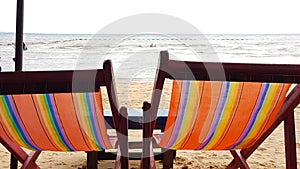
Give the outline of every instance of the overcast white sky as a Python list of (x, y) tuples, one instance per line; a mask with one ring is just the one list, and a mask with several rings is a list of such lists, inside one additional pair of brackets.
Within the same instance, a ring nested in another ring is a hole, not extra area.
[[(300, 24), (299, 20), (300, 14), (300, 0), (249, 0), (245, 1), (239, 0), (204, 0), (206, 1), (195, 0), (191, 2), (187, 0), (150, 0), (146, 1), (138, 0), (109, 0), (105, 1), (95, 0), (25, 0), (25, 18), (24, 33), (85, 33), (92, 34), (97, 32), (105, 26), (121, 18), (132, 15), (146, 13), (159, 13), (171, 15), (182, 19), (190, 23), (196, 27), (203, 33), (207, 34), (224, 33), (236, 34), (245, 33), (256, 34), (263, 33), (267, 34), (296, 33), (300, 33)], [(16, 0), (0, 0), (0, 32), (15, 32)]]

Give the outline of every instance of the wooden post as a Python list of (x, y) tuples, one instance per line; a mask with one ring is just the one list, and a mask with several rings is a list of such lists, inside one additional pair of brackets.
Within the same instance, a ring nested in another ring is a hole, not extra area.
[(286, 162), (286, 168), (289, 169), (296, 169), (297, 167), (296, 147), (296, 142), (295, 125), (294, 116), (294, 112), (291, 112), (284, 121), (284, 126), (285, 144)]
[(16, 29), (15, 46), (16, 44), (15, 53), (15, 71), (22, 71), (22, 67), (23, 63), (22, 64), (23, 58), (23, 30), (24, 12), (24, 0), (17, 0), (17, 6), (16, 23)]

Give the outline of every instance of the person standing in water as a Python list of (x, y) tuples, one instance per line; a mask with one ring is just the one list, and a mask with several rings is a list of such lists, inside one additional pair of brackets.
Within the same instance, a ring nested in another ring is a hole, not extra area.
[(26, 51), (28, 50), (27, 46), (23, 41), (23, 50)]
[[(27, 46), (23, 41), (23, 51), (27, 51), (28, 50)], [(15, 58), (13, 58), (13, 61), (15, 61)], [(1, 73), (1, 68), (0, 71)]]

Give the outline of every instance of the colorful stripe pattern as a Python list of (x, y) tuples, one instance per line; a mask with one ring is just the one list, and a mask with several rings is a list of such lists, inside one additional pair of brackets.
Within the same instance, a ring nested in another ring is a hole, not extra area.
[(0, 132), (1, 136), (11, 140), (23, 147), (34, 150), (67, 151), (100, 151), (106, 149), (112, 148), (109, 138), (107, 134), (103, 112), (101, 93), (97, 92), (98, 93), (69, 93), (47, 94), (32, 94), (10, 95), (0, 95)]
[(272, 124), (276, 119), (289, 88), (291, 84), (267, 83), (232, 82), (185, 81), (174, 81), (173, 86), (169, 113), (164, 134), (161, 136), (157, 137), (160, 146), (168, 149), (213, 150), (222, 150), (246, 148), (252, 145)]

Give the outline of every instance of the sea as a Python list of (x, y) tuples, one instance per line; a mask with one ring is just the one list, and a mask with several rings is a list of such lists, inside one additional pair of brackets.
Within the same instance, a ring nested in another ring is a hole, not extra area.
[[(104, 60), (112, 60), (113, 65), (116, 77), (122, 79), (136, 79), (145, 80), (154, 78), (160, 51), (165, 50), (169, 51), (171, 59), (217, 62), (261, 63), (279, 64), (300, 64), (300, 34), (210, 34), (206, 35), (198, 34), (172, 34), (144, 33), (131, 35), (123, 34), (43, 34), (29, 33), (24, 35), (24, 41), (27, 47), (23, 52), (23, 71), (50, 70), (62, 70), (93, 69), (102, 68), (102, 64)], [(13, 60), (15, 56), (15, 33), (0, 33), (0, 66), (3, 71), (14, 71), (15, 64)]]

